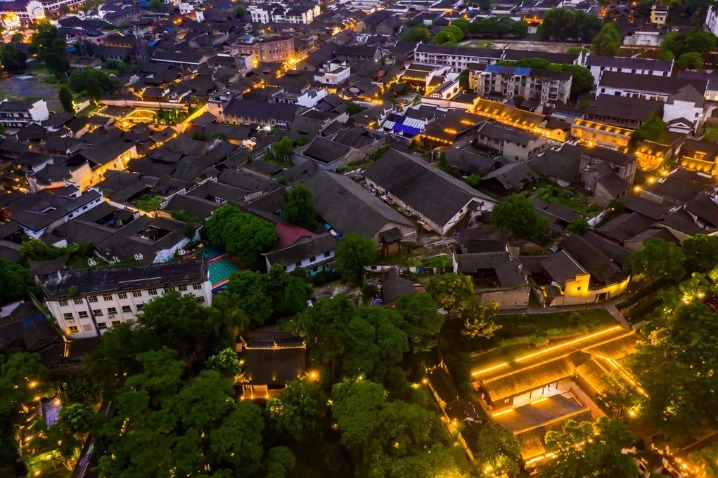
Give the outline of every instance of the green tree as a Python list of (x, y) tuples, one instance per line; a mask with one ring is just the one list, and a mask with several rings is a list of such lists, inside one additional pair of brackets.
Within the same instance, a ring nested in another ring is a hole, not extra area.
[(408, 343), (407, 336), (399, 327), (400, 316), (393, 310), (376, 307), (365, 306), (358, 308), (344, 330), (345, 342), (345, 351), (343, 357), (343, 371), (353, 376), (362, 374), (371, 380), (387, 383), (391, 382), (392, 388), (400, 388), (406, 381), (405, 377), (401, 383), (393, 383), (397, 376), (403, 376), (403, 372), (397, 367), (408, 350)]
[(403, 319), (400, 327), (408, 337), (410, 347), (413, 353), (431, 351), (437, 344), (437, 337), (444, 322), (443, 317), (438, 312), (436, 303), (426, 291), (412, 295), (404, 295), (400, 297), (396, 305), (396, 311), (400, 314)]
[(666, 241), (659, 238), (652, 238), (645, 241), (643, 250), (632, 253), (628, 258), (624, 264), (624, 268), (630, 270), (632, 274), (643, 277), (652, 282), (662, 279), (675, 280), (682, 278), (685, 273), (684, 265), (685, 261), (685, 257), (682, 251), (675, 243)]
[(513, 35), (517, 38), (525, 38), (528, 33), (528, 25), (525, 21), (521, 20), (522, 21), (517, 21), (513, 23), (512, 27), (512, 31)]
[(11, 73), (17, 73), (22, 71), (26, 68), (27, 55), (19, 50), (12, 44), (5, 44), (0, 49), (0, 63), (2, 66), (3, 71)]
[(365, 110), (366, 108), (352, 101), (351, 101), (347, 103), (346, 108), (346, 112), (350, 117), (355, 115)]
[(155, 211), (161, 208), (162, 203), (166, 200), (164, 197), (157, 195), (153, 196), (145, 195), (137, 201), (135, 205), (137, 208), (148, 212)]
[(292, 188), (285, 196), (285, 203), (282, 209), (282, 213), (284, 218), (291, 223), (305, 228), (311, 231), (316, 227), (316, 214), (313, 203), (312, 192), (303, 186), (299, 185)]
[(702, 69), (704, 63), (703, 58), (701, 54), (697, 52), (687, 52), (681, 54), (676, 63), (679, 66), (688, 69)]
[(264, 465), (266, 473), (266, 478), (286, 478), (294, 468), (296, 461), (295, 457), (289, 448), (281, 446), (270, 448), (267, 454)]
[(583, 42), (590, 42), (598, 34), (602, 27), (602, 22), (600, 18), (594, 15), (590, 15), (576, 9), (576, 11), (564, 8), (552, 8), (545, 13), (542, 23), (539, 27), (538, 32), (539, 37), (543, 40), (548, 40), (552, 39), (560, 41), (571, 39), (579, 40)]
[(422, 25), (413, 27), (407, 30), (402, 34), (401, 39), (405, 41), (418, 42), (422, 42), (427, 41), (432, 37), (428, 28)]
[(216, 211), (206, 222), (205, 229), (210, 242), (216, 246), (225, 249), (231, 255), (250, 268), (256, 270), (261, 268), (262, 264), (261, 253), (265, 252), (275, 245), (278, 237), (272, 224), (251, 214), (242, 212), (237, 206), (225, 205)]
[(510, 232), (513, 237), (535, 240), (541, 240), (546, 235), (548, 223), (548, 219), (537, 212), (531, 200), (521, 195), (512, 194), (500, 202), (492, 211), (490, 218), (491, 224)]
[(479, 301), (474, 298), (466, 303), (462, 309), (463, 328), (461, 332), (463, 337), (470, 339), (486, 339), (491, 338), (496, 331), (501, 327), (493, 321), (498, 313), (498, 305), (494, 302), (484, 303)]
[[(635, 439), (624, 425), (618, 421), (603, 417), (597, 421), (595, 425), (590, 422), (576, 422), (570, 419), (565, 423), (561, 431), (549, 431), (546, 436), (546, 446), (557, 453), (554, 459), (547, 462), (540, 470), (542, 476), (559, 476), (567, 478), (581, 478), (592, 475), (621, 478), (628, 478), (637, 476), (633, 455), (622, 453), (622, 449), (631, 447), (635, 443)], [(575, 445), (582, 442), (581, 446)]]
[(571, 97), (574, 101), (579, 97), (589, 92), (593, 85), (593, 76), (588, 68), (578, 65), (562, 65), (560, 68), (561, 71), (566, 71), (572, 73)]
[(15, 32), (11, 37), (11, 42), (16, 43), (22, 43), (24, 40), (24, 34), (20, 32)]
[(239, 364), (239, 359), (236, 352), (233, 348), (226, 348), (221, 350), (217, 354), (210, 356), (207, 360), (207, 368), (219, 372), (222, 377), (229, 378), (234, 378), (241, 372), (241, 368)]
[(335, 372), (345, 351), (345, 340), (344, 333), (347, 325), (354, 313), (353, 305), (346, 295), (339, 294), (331, 298), (322, 299), (316, 302), (314, 306), (306, 309), (292, 322), (292, 331), (306, 338), (310, 357), (321, 363), (330, 365), (332, 382), (334, 380)]
[(94, 414), (91, 408), (84, 404), (80, 403), (74, 403), (65, 406), (60, 410), (58, 418), (61, 425), (67, 427), (74, 433), (86, 433), (90, 431), (94, 421)]
[(58, 78), (64, 77), (70, 68), (66, 53), (66, 45), (64, 37), (59, 34), (57, 27), (47, 22), (39, 23), (37, 30), (32, 36), (31, 43), (28, 48), (29, 53), (37, 56), (54, 75)]
[(149, 8), (156, 11), (163, 10), (164, 8), (164, 3), (160, 0), (151, 0), (149, 4)]
[(718, 236), (711, 236), (703, 234), (697, 234), (684, 240), (682, 244), (683, 253), (685, 257), (685, 263), (686, 269), (690, 272), (707, 272), (718, 266)]
[(64, 86), (59, 89), (59, 99), (61, 103), (63, 108), (66, 112), (74, 114), (75, 110), (74, 111), (73, 97), (71, 91), (66, 87)]
[(458, 17), (460, 18), (455, 19), (450, 22), (450, 25), (457, 27), (461, 30), (464, 37), (470, 34), (470, 26), (468, 20), (467, 20), (462, 17)]
[(317, 385), (309, 380), (305, 379), (289, 381), (278, 397), (270, 397), (267, 403), (267, 412), (271, 421), (278, 432), (291, 436), (295, 441), (307, 443), (314, 443), (322, 432), (322, 423), (327, 411), (327, 397)]
[(478, 174), (475, 173), (470, 175), (466, 178), (466, 183), (470, 186), (476, 189), (479, 187), (482, 177)]
[(62, 255), (63, 255), (63, 250), (49, 245), (42, 241), (37, 239), (30, 239), (30, 240), (22, 243), (20, 249), (21, 254), (23, 258), (31, 260), (42, 261), (54, 259)]
[(88, 97), (93, 103), (97, 103), (100, 99), (102, 95), (102, 91), (97, 83), (94, 79), (90, 78), (87, 82), (86, 86), (86, 90)]
[(335, 259), (338, 270), (344, 280), (358, 283), (362, 281), (364, 267), (369, 265), (377, 258), (377, 246), (371, 238), (355, 233), (348, 233), (337, 244), (335, 255)]
[(246, 7), (242, 5), (238, 5), (233, 8), (233, 13), (238, 17), (243, 17), (246, 13)]
[(277, 161), (287, 161), (287, 158), (292, 151), (294, 147), (293, 141), (287, 136), (283, 136), (280, 140), (272, 144), (269, 149), (267, 153), (267, 158)]
[(476, 448), (478, 451), (475, 457), (476, 466), (480, 476), (493, 477), (503, 473), (509, 476), (516, 476), (519, 471), (519, 464), (521, 460), (521, 449), (518, 441), (513, 433), (491, 421), (487, 421), (477, 432)]
[(566, 231), (577, 235), (582, 235), (589, 231), (590, 227), (587, 220), (582, 217), (577, 217), (569, 223), (567, 227), (566, 226)]
[(258, 272), (250, 271), (240, 271), (233, 274), (230, 278), (227, 287), (227, 291), (236, 296), (249, 319), (249, 327), (253, 328), (261, 326), (273, 315), (274, 309), (271, 295), (267, 292), (268, 286), (267, 276)]
[(621, 35), (617, 23), (609, 22), (603, 25), (600, 31), (593, 40), (591, 51), (594, 56), (615, 56), (619, 49), (622, 43)]
[(450, 273), (445, 274), (430, 276), (426, 289), (437, 305), (445, 310), (450, 318), (456, 318), (460, 317), (462, 309), (467, 301), (474, 299), (474, 289), (471, 277), (462, 274)]
[(32, 293), (36, 291), (36, 287), (32, 276), (27, 268), (19, 264), (10, 263), (0, 256), (0, 303), (5, 303), (14, 301), (20, 299), (26, 298)]

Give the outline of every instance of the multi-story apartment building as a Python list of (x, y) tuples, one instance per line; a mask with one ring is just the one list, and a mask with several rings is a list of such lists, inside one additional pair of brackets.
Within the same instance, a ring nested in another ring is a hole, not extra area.
[(427, 44), (420, 43), (415, 50), (414, 60), (418, 63), (446, 66), (451, 67), (452, 71), (459, 72), (469, 68), (469, 64), (473, 63), (480, 64), (494, 64), (502, 59), (503, 51), (499, 49), (489, 49), (457, 47)]
[(230, 52), (233, 57), (249, 55), (255, 55), (262, 62), (283, 62), (292, 58), (295, 52), (294, 42), (294, 38), (289, 36), (283, 36), (279, 37), (272, 37), (264, 39), (255, 39), (251, 42), (241, 42), (232, 45)]
[(251, 16), (251, 21), (265, 24), (270, 22), (300, 24), (310, 24), (320, 13), (320, 9), (319, 5), (288, 5), (277, 3), (272, 3), (261, 5), (251, 5), (248, 10)]
[(521, 96), (526, 99), (535, 99), (542, 103), (551, 102), (565, 103), (569, 99), (572, 81), (572, 73), (566, 72), (497, 65), (490, 65), (469, 69), (469, 86), (483, 97), (503, 99)]
[(0, 102), (0, 124), (9, 127), (19, 127), (24, 126), (30, 123), (40, 123), (49, 119), (49, 112), (46, 100), (28, 101), (17, 101), (5, 100)]
[(212, 287), (209, 279), (207, 262), (202, 261), (187, 262), (126, 267), (107, 269), (88, 269), (64, 271), (40, 284), (46, 297), (45, 304), (58, 325), (68, 337), (75, 338), (96, 337), (112, 327), (123, 323), (134, 324), (138, 313), (142, 311), (144, 304), (174, 288), (184, 294), (192, 294), (205, 306), (211, 305), (212, 295)]

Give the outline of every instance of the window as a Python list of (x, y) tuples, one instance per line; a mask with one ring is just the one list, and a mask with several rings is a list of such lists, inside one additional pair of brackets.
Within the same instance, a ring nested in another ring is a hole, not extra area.
[(107, 309), (108, 314), (113, 315), (117, 313), (117, 311), (115, 307), (111, 307)]
[(79, 311), (78, 315), (80, 319), (81, 318), (87, 318), (88, 316), (88, 312), (86, 311)]
[(69, 304), (67, 300), (61, 300), (60, 299), (59, 304), (61, 307), (64, 306), (68, 306)]
[(131, 307), (128, 305), (124, 305), (126, 306), (122, 306), (122, 312), (125, 313), (131, 313), (132, 311)]
[(74, 315), (71, 313), (65, 313), (63, 316), (64, 319), (67, 320), (74, 320)]
[(112, 321), (112, 325), (115, 326), (119, 325), (122, 322), (118, 321)]
[(112, 295), (103, 295), (103, 300), (106, 301), (112, 301), (113, 299)]
[(98, 302), (98, 298), (95, 296), (91, 296), (87, 298), (90, 303), (94, 303)]
[(98, 317), (103, 315), (103, 311), (100, 309), (93, 309), (93, 315), (98, 316)]
[(75, 299), (73, 300), (74, 304), (78, 305), (82, 305), (83, 304), (83, 300), (81, 299)]
[(204, 303), (205, 302), (205, 298), (203, 297), (197, 297), (197, 299), (200, 303)]
[(179, 287), (178, 285), (178, 290), (181, 291), (187, 291), (187, 285), (180, 285)]
[(314, 262), (316, 261), (316, 257), (315, 256), (311, 256), (310, 258), (310, 262)]
[(133, 297), (137, 298), (142, 297), (142, 291), (133, 291), (132, 293)]
[(148, 291), (149, 295), (155, 296), (156, 294), (157, 296), (157, 289), (151, 289)]
[(302, 264), (301, 261), (297, 261), (295, 264), (296, 267), (301, 267)]
[(107, 329), (107, 324), (104, 322), (98, 322), (97, 325), (98, 329), (103, 330)]
[(193, 284), (193, 288), (194, 290), (198, 290), (202, 289), (202, 284), (200, 283), (196, 283), (198, 284)]
[(331, 251), (327, 251), (324, 253), (324, 257), (330, 257), (331, 255)]
[(127, 293), (118, 293), (118, 298), (121, 299), (126, 299), (128, 298)]
[(136, 308), (138, 312), (142, 310), (144, 305), (145, 304), (139, 303), (141, 304), (136, 304)]
[(69, 328), (68, 326), (69, 333), (78, 333), (79, 331), (79, 330), (78, 326), (70, 326)]

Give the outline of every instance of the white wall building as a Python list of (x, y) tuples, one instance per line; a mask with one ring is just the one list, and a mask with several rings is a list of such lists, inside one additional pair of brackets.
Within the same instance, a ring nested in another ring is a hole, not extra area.
[(718, 9), (713, 6), (709, 6), (704, 24), (705, 29), (715, 35), (718, 35)]
[(40, 123), (49, 119), (49, 112), (46, 100), (28, 101), (17, 101), (5, 100), (0, 102), (0, 124), (9, 127), (15, 127), (24, 126), (30, 123)]
[(58, 325), (69, 338), (97, 337), (112, 327), (122, 323), (135, 324), (137, 315), (147, 302), (164, 294), (166, 290), (175, 289), (184, 294), (192, 294), (205, 306), (211, 305), (212, 295), (212, 287), (209, 279), (207, 262), (189, 262), (117, 268), (100, 270), (90, 269), (62, 271), (59, 279), (55, 278), (41, 284), (46, 297), (45, 304)]
[(602, 74), (605, 72), (614, 72), (665, 77), (671, 76), (673, 65), (673, 60), (667, 61), (633, 58), (614, 57), (606, 56), (589, 56), (586, 63), (594, 79), (594, 85), (598, 84)]
[(329, 61), (318, 72), (318, 74), (314, 76), (314, 80), (322, 84), (331, 85), (339, 85), (344, 83), (350, 77), (350, 66), (345, 62)]

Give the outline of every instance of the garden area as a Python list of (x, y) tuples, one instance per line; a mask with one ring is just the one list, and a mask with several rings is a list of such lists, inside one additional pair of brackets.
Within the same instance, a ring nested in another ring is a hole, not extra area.
[(588, 196), (582, 191), (575, 188), (567, 187), (561, 187), (543, 180), (536, 182), (534, 189), (536, 195), (543, 200), (550, 203), (558, 203), (571, 208), (585, 215), (592, 216), (601, 211), (601, 208), (589, 202)]
[(493, 320), (500, 328), (488, 339), (472, 344), (463, 343), (460, 339), (461, 323), (447, 321), (441, 332), (439, 339), (441, 348), (445, 353), (446, 362), (453, 374), (458, 387), (466, 393), (471, 389), (470, 380), (470, 371), (478, 366), (485, 367), (498, 362), (509, 361), (533, 349), (550, 345), (555, 345), (580, 335), (617, 325), (616, 321), (610, 313), (601, 307), (586, 310), (562, 311), (534, 314), (515, 314), (499, 315)]

